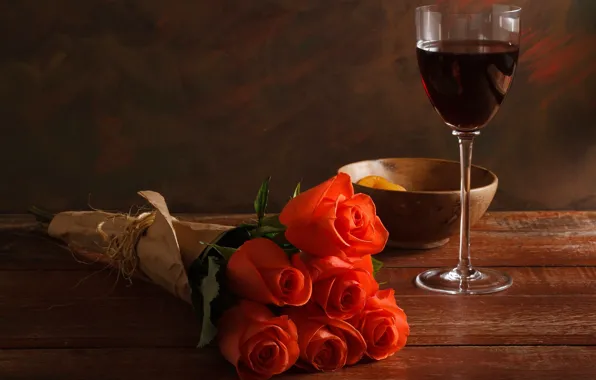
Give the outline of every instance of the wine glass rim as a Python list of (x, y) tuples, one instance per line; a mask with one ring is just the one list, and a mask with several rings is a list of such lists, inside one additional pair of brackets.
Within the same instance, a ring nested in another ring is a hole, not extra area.
[[(506, 6), (511, 8), (505, 11), (500, 11), (496, 13), (503, 14), (511, 14), (520, 13), (522, 9), (520, 6), (513, 5), (507, 4), (495, 3), (494, 5), (501, 5)], [(419, 6), (415, 8), (416, 12), (428, 10), (429, 11), (433, 9), (439, 9), (441, 5), (437, 4), (432, 4), (434, 5), (429, 5)], [(474, 15), (484, 13), (482, 12), (443, 12), (441, 13), (452, 15)]]

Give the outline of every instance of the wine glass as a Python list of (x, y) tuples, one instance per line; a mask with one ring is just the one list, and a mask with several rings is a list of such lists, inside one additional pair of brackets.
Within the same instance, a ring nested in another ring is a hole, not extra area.
[(416, 277), (416, 285), (424, 289), (451, 294), (483, 294), (501, 291), (511, 286), (512, 280), (507, 274), (491, 269), (473, 267), (471, 263), (470, 246), (470, 174), (473, 141), (480, 131), (495, 115), (511, 85), (518, 59), (520, 35), (520, 25), (521, 7), (506, 5), (493, 5), (478, 13), (458, 13), (451, 10), (445, 5), (431, 5), (416, 8), (417, 59), (424, 89), (436, 111), (450, 128), (459, 141), (461, 184), (461, 208), (459, 262), (456, 268), (444, 268), (427, 270)]

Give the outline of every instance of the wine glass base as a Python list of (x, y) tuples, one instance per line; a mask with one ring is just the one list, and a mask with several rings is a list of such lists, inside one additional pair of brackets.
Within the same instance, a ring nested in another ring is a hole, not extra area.
[(431, 269), (421, 273), (417, 276), (415, 282), (417, 286), (423, 289), (431, 291), (449, 294), (487, 294), (502, 291), (508, 288), (512, 285), (512, 280), (510, 276), (506, 274), (492, 269), (484, 268), (474, 268), (470, 271), (470, 275), (465, 279), (460, 275), (456, 269), (442, 268), (437, 269)]

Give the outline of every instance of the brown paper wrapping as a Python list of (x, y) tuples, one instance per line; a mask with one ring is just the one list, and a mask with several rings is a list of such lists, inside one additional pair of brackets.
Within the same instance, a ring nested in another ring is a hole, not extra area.
[[(155, 219), (135, 246), (138, 259), (137, 275), (158, 285), (187, 302), (191, 302), (189, 285), (186, 270), (207, 246), (201, 242), (208, 243), (213, 242), (224, 232), (232, 228), (232, 226), (183, 221), (177, 219), (170, 215), (166, 202), (162, 195), (153, 191), (140, 191), (138, 194), (145, 198), (155, 209)], [(48, 227), (48, 234), (67, 243), (74, 251), (87, 259), (96, 260), (117, 266), (117, 263), (112, 262), (104, 255), (111, 239), (124, 232), (128, 224), (136, 218), (142, 218), (147, 215), (142, 214), (137, 217), (100, 211), (70, 211), (57, 214)]]

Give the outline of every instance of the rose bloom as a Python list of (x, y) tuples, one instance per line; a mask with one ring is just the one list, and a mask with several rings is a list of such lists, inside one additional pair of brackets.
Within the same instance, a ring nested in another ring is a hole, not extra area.
[[(257, 238), (245, 242), (231, 257), (227, 265), (226, 275), (230, 289), (240, 297), (265, 304), (273, 304), (279, 306), (289, 305), (296, 306), (304, 305), (311, 298), (312, 284), (308, 272), (295, 267), (291, 264), (287, 254), (276, 244), (270, 240), (263, 238)], [(295, 261), (300, 259), (296, 257)]]
[(304, 264), (310, 275), (313, 285), (311, 302), (317, 303), (329, 317), (345, 320), (351, 318), (362, 311), (369, 297), (375, 294), (378, 289), (378, 284), (372, 275), (373, 269), (370, 255), (351, 261), (347, 261), (335, 256), (321, 257), (310, 256), (303, 253), (296, 262), (300, 265)]
[(222, 354), (228, 361), (234, 365), (241, 380), (252, 380), (267, 379), (277, 374), (282, 373), (293, 366), (298, 358), (299, 352), (297, 330), (295, 324), (286, 316), (277, 317), (265, 306), (251, 301), (243, 300), (237, 305), (226, 311), (219, 321), (218, 326), (218, 342)]
[(300, 354), (297, 366), (306, 369), (322, 371), (334, 371), (340, 369), (346, 365), (356, 364), (362, 357), (366, 349), (366, 344), (361, 334), (350, 324), (345, 321), (330, 318), (319, 309), (317, 305), (308, 303), (305, 307), (290, 307), (283, 309), (296, 325), (298, 332), (298, 338)]
[(279, 218), (281, 223), (288, 227), (285, 233), (286, 239), (299, 249), (312, 255), (323, 257), (328, 256), (336, 256), (344, 258), (353, 258), (378, 253), (383, 250), (388, 238), (388, 232), (377, 215), (375, 205), (371, 198), (365, 194), (355, 194), (350, 176), (344, 173), (338, 175), (292, 199), (283, 209)]
[(393, 289), (387, 289), (383, 290), (379, 290), (374, 296), (369, 298), (363, 311), (357, 316), (349, 321), (360, 331), (367, 344), (367, 349), (366, 354), (371, 358), (377, 360), (382, 360), (392, 355), (404, 347), (408, 338), (410, 331), (406, 315), (402, 309), (397, 306)]

